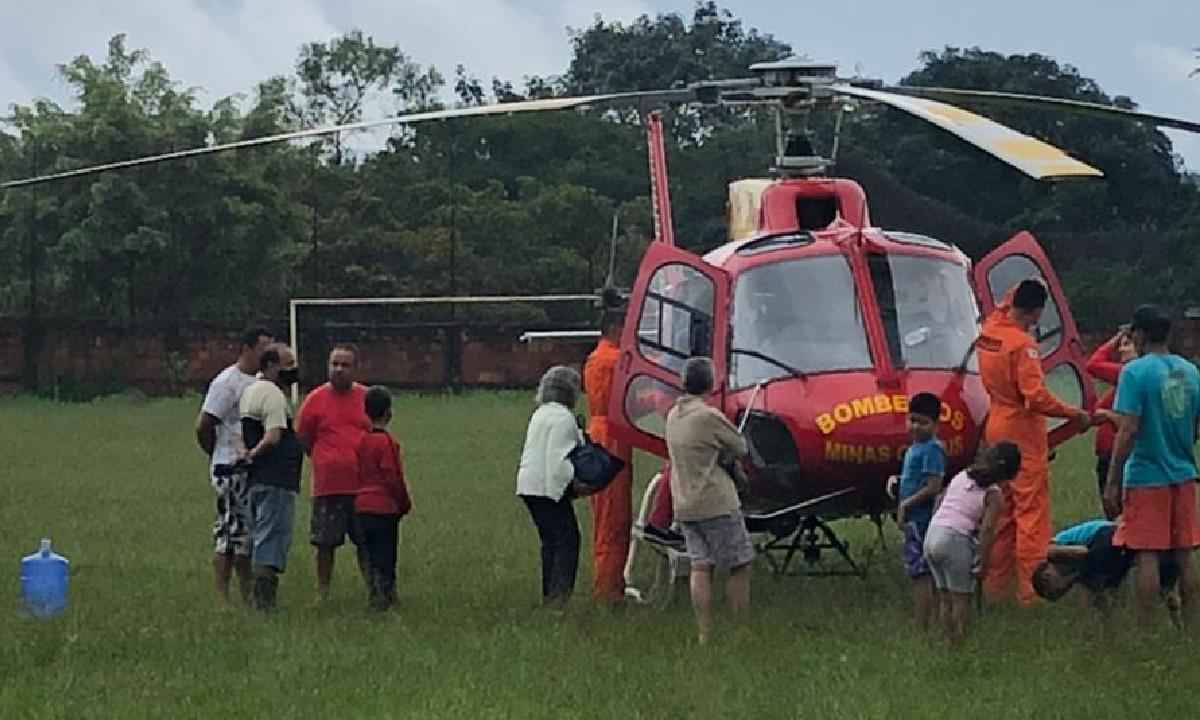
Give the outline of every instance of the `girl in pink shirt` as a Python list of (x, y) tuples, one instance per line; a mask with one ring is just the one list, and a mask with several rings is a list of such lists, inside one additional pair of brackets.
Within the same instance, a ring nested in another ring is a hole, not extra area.
[(988, 556), (995, 532), (996, 521), (1004, 502), (999, 485), (1012, 479), (1018, 472), (1021, 460), (1020, 452), (1014, 443), (1003, 441), (994, 446), (983, 449), (972, 466), (956, 475), (950, 482), (932, 518), (924, 543), (924, 555), (931, 572), (942, 605), (941, 612), (947, 637), (951, 644), (957, 644), (965, 638), (969, 624), (971, 598), (976, 589), (976, 578), (982, 577), (986, 569), (983, 564)]

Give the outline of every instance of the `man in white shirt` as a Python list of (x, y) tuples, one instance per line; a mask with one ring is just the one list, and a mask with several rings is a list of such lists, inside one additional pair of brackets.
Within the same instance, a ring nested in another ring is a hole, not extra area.
[(242, 394), (255, 380), (255, 374), (259, 368), (259, 357), (273, 341), (271, 334), (263, 328), (254, 328), (242, 334), (238, 360), (218, 374), (210, 384), (197, 420), (195, 429), (198, 446), (210, 457), (210, 482), (216, 494), (216, 519), (213, 526), (215, 586), (219, 602), (227, 603), (232, 572), (237, 569), (243, 600), (249, 600), (252, 584), (250, 557), (250, 509), (248, 488), (245, 473), (227, 474), (214, 472), (220, 466), (229, 466), (236, 462), (242, 442), (239, 402)]

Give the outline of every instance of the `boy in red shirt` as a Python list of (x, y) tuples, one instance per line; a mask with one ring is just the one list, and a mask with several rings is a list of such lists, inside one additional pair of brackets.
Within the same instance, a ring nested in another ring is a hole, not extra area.
[(372, 425), (371, 430), (360, 441), (356, 450), (359, 486), (355, 502), (355, 512), (368, 567), (371, 608), (385, 611), (395, 603), (395, 581), (399, 520), (411, 510), (411, 502), (405, 482), (400, 448), (386, 429), (392, 417), (390, 395), (385, 388), (376, 386), (366, 392), (364, 401), (365, 411)]

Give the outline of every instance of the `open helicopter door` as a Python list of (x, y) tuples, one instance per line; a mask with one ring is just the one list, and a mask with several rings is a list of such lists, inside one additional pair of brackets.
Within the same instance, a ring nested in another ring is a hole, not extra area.
[[(1095, 391), (1085, 369), (1087, 357), (1061, 285), (1046, 255), (1031, 233), (1022, 231), (981, 260), (974, 268), (974, 284), (984, 315), (990, 314), (1008, 290), (1023, 280), (1033, 277), (1042, 280), (1050, 291), (1047, 305), (1036, 329), (1036, 337), (1047, 387), (1062, 400), (1078, 407), (1093, 408), (1095, 401)], [(1079, 433), (1078, 425), (1062, 418), (1048, 418), (1050, 448), (1054, 447)]]
[(726, 272), (675, 246), (653, 241), (643, 258), (628, 306), (621, 342), (621, 355), (615, 373), (607, 414), (610, 433), (633, 446), (663, 457), (667, 455), (664, 436), (666, 416), (676, 398), (682, 395), (681, 370), (688, 357), (709, 356), (715, 364), (714, 395), (718, 397), (724, 391), (727, 370), (729, 277)]

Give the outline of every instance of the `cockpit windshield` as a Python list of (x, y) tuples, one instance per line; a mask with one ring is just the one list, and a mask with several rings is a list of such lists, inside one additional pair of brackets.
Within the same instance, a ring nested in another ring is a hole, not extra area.
[(761, 381), (798, 374), (869, 368), (872, 364), (855, 284), (847, 262), (841, 254), (782, 261), (748, 270), (738, 278), (734, 292), (730, 375), (733, 388), (747, 387)]
[(892, 360), (897, 367), (925, 369), (954, 369), (964, 365), (967, 370), (976, 371), (977, 363), (971, 349), (978, 332), (978, 311), (965, 266), (931, 257), (894, 254), (869, 256), (869, 264)]

